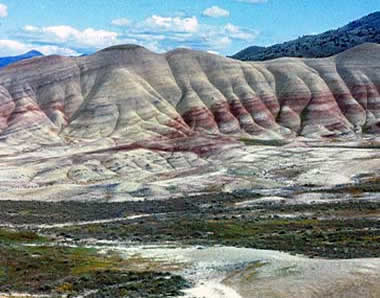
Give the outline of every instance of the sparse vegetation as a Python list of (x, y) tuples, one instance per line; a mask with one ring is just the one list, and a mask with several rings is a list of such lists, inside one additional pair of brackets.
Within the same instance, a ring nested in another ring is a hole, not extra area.
[(266, 146), (282, 146), (287, 144), (288, 142), (284, 140), (280, 139), (272, 139), (268, 140), (262, 139), (242, 138), (240, 138), (240, 141), (249, 146), (259, 146), (257, 145)]
[(336, 30), (330, 30), (321, 34), (315, 35), (305, 35), (294, 40), (268, 47), (259, 47), (255, 46), (249, 47), (231, 57), (245, 61), (259, 61), (273, 59), (283, 57), (298, 57), (315, 58), (326, 57), (334, 55), (366, 42), (380, 43), (380, 12), (376, 12), (356, 21), (352, 22), (347, 25)]
[[(87, 225), (79, 227), (70, 227), (45, 230), (49, 233), (61, 234), (80, 239), (88, 238), (130, 240), (145, 243), (158, 243), (162, 241), (179, 241), (186, 244), (215, 245), (223, 245), (241, 247), (279, 250), (307, 255), (334, 258), (379, 257), (380, 253), (380, 244), (368, 239), (377, 239), (380, 235), (380, 223), (372, 217), (379, 215), (379, 203), (356, 200), (345, 202), (312, 205), (308, 204), (294, 205), (263, 204), (259, 206), (236, 208), (229, 201), (213, 207), (208, 207), (199, 214), (199, 209), (190, 207), (186, 213), (147, 217), (140, 220), (129, 221), (128, 223), (120, 222)], [(301, 214), (292, 218), (281, 217), (290, 213)], [(261, 210), (258, 214), (257, 208)]]
[(22, 242), (26, 242), (30, 243), (33, 242), (41, 242), (46, 240), (46, 238), (42, 237), (36, 233), (31, 231), (19, 231), (3, 229), (0, 229), (0, 244), (3, 243)]
[[(15, 215), (29, 209), (24, 221), (36, 220), (39, 211), (39, 220), (45, 223), (44, 215), (54, 213), (58, 218), (65, 214), (65, 208), (78, 207), (79, 210), (87, 210), (88, 214), (72, 212), (70, 220), (87, 219), (91, 212), (108, 205), (110, 212), (107, 216), (114, 216), (133, 214), (133, 209), (141, 214), (152, 213), (152, 216), (109, 222), (46, 228), (41, 230), (43, 237), (35, 232), (0, 229), (0, 292), (11, 291), (60, 295), (76, 295), (92, 289), (98, 291), (92, 297), (112, 296), (143, 297), (156, 297), (162, 295), (178, 296), (187, 283), (180, 277), (173, 274), (184, 265), (165, 263), (135, 255), (125, 259), (112, 252), (101, 254), (95, 249), (76, 246), (90, 238), (125, 241), (132, 241), (143, 244), (159, 244), (167, 241), (185, 245), (196, 245), (209, 246), (220, 245), (251, 248), (270, 249), (321, 257), (342, 259), (370, 257), (380, 257), (380, 223), (377, 219), (379, 214), (380, 202), (361, 200), (362, 185), (358, 184), (353, 189), (346, 185), (339, 188), (337, 194), (348, 194), (352, 199), (334, 203), (330, 202), (314, 204), (273, 204), (269, 202), (254, 203), (261, 195), (243, 192), (228, 194), (220, 193), (174, 199), (166, 201), (147, 201), (140, 205), (136, 201), (132, 208), (129, 202), (106, 205), (95, 203), (79, 203), (68, 202), (57, 205), (38, 202), (38, 208), (34, 208), (32, 202), (0, 202), (0, 207), (5, 206)], [(253, 263), (247, 272), (246, 280), (253, 279), (260, 271), (261, 263)], [(53, 239), (67, 239), (66, 246), (55, 245)], [(368, 185), (375, 185), (379, 181), (366, 176)], [(286, 268), (277, 274), (293, 274), (292, 268)], [(248, 200), (250, 205), (239, 204)]]
[[(188, 284), (181, 277), (162, 272), (166, 267), (159, 262), (137, 256), (125, 259), (113, 253), (102, 255), (96, 249), (80, 247), (70, 247), (50, 245), (47, 239), (41, 237), (34, 233), (20, 232), (1, 230), (0, 237), (0, 292), (12, 291), (33, 293), (54, 294), (78, 294), (90, 290), (95, 290), (100, 292), (117, 294), (122, 292), (130, 297), (155, 297), (159, 294), (172, 295), (181, 295), (180, 290)], [(32, 243), (36, 241), (42, 241), (42, 239), (46, 241), (32, 246), (22, 244), (22, 242)]]

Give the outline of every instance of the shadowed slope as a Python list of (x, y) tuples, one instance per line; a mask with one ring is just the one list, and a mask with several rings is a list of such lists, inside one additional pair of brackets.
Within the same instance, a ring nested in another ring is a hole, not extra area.
[(335, 30), (330, 30), (320, 34), (302, 36), (294, 40), (288, 41), (281, 44), (277, 44), (267, 47), (261, 47), (253, 46), (246, 48), (232, 56), (233, 58), (245, 61), (263, 61), (283, 57), (300, 57), (307, 58), (328, 57), (342, 52), (364, 43), (380, 43), (380, 12), (375, 12), (361, 18)]

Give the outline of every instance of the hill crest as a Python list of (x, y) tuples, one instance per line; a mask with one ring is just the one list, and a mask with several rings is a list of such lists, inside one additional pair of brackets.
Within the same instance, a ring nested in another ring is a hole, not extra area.
[(317, 58), (332, 56), (359, 45), (363, 43), (380, 43), (380, 12), (375, 12), (360, 19), (354, 21), (340, 28), (334, 30), (330, 30), (320, 34), (303, 36), (297, 39), (289, 41), (283, 43), (261, 48), (255, 46), (249, 47), (233, 55), (232, 58), (245, 61), (263, 61), (282, 57)]

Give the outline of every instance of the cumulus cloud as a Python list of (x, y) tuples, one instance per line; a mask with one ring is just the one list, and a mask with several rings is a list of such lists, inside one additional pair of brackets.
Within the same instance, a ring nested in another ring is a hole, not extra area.
[(230, 46), (232, 42), (232, 41), (229, 37), (225, 36), (217, 36), (213, 38), (212, 35), (211, 37), (207, 39), (207, 45), (213, 50), (222, 50)]
[(118, 18), (120, 19), (115, 19), (111, 21), (112, 25), (119, 26), (127, 26), (131, 24), (131, 21), (129, 19), (125, 18)]
[(234, 40), (240, 42), (251, 43), (258, 36), (259, 32), (255, 30), (244, 28), (228, 23), (224, 25), (212, 25), (199, 22), (196, 16), (185, 17), (179, 16), (172, 17), (156, 15), (153, 15), (142, 21), (130, 24), (122, 33), (118, 39), (135, 39), (140, 44), (144, 45), (149, 43), (151, 49), (157, 49), (161, 52), (167, 50), (177, 47), (183, 47), (196, 49), (200, 50), (223, 51), (230, 47)]
[(143, 28), (148, 28), (155, 31), (161, 31), (182, 32), (186, 32), (193, 33), (199, 30), (199, 23), (197, 17), (194, 16), (190, 17), (166, 17), (157, 15), (153, 15), (147, 19), (142, 23), (138, 25)]
[(4, 4), (0, 3), (0, 18), (4, 18), (8, 16), (8, 7)]
[(248, 41), (252, 41), (258, 36), (259, 32), (255, 30), (244, 30), (238, 26), (236, 26), (230, 23), (229, 23), (223, 27), (227, 35), (234, 39), (244, 40)]
[(53, 45), (35, 45), (14, 40), (5, 39), (0, 41), (0, 56), (11, 56), (23, 54), (31, 50), (35, 50), (39, 51), (45, 55), (50, 55), (55, 54), (69, 56), (78, 56), (79, 53), (69, 48), (66, 48)]
[(24, 44), (20, 42), (12, 40), (0, 40), (0, 53), (3, 53), (3, 56), (23, 54), (22, 53), (26, 51), (25, 50), (26, 48)]
[(93, 28), (88, 28), (84, 30), (80, 30), (71, 26), (66, 25), (42, 27), (27, 25), (22, 28), (22, 31), (16, 35), (17, 40), (22, 40), (31, 44), (36, 44), (35, 49), (41, 44), (53, 46), (53, 48), (43, 48), (45, 51), (57, 49), (57, 54), (63, 54), (61, 49), (76, 49), (75, 52), (86, 53), (91, 53), (107, 47), (119, 44), (138, 44), (156, 52), (162, 52), (165, 50), (160, 45), (160, 41), (166, 38), (162, 35), (158, 34), (154, 37), (144, 34), (139, 34), (140, 30), (133, 29), (128, 35), (118, 32), (103, 30), (97, 30)]
[(217, 6), (213, 6), (204, 10), (202, 14), (205, 16), (210, 17), (218, 18), (219, 17), (227, 17), (231, 14), (230, 13), (229, 11), (224, 9)]
[(56, 43), (63, 44), (70, 44), (75, 47), (88, 47), (97, 49), (117, 44), (119, 41), (118, 39), (119, 33), (111, 31), (103, 30), (97, 30), (92, 28), (88, 28), (82, 31), (70, 26), (66, 25), (55, 26), (41, 27), (26, 25), (23, 29), (25, 33), (30, 34), (24, 37), (26, 38), (46, 42)]
[(30, 50), (33, 49), (38, 51), (44, 54), (45, 55), (54, 55), (73, 56), (78, 56), (81, 54), (76, 51), (72, 49), (68, 48), (64, 48), (52, 45), (37, 46), (37, 47), (33, 45), (27, 45), (27, 46)]
[(44, 27), (32, 25), (26, 25), (16, 34), (12, 35), (9, 39), (15, 40), (19, 40), (28, 45), (44, 46), (51, 46), (54, 48), (45, 48), (44, 51), (60, 51), (61, 54), (64, 49), (73, 49), (74, 52), (83, 53), (90, 53), (109, 46), (120, 44), (138, 44), (156, 52), (162, 52), (179, 47), (185, 47), (200, 50), (224, 52), (234, 44), (238, 44), (241, 47), (250, 45), (260, 33), (258, 31), (237, 26), (231, 23), (220, 25), (213, 25), (200, 22), (196, 16), (172, 16), (152, 15), (141, 21), (137, 22), (130, 21), (125, 18), (115, 19), (111, 22), (115, 27), (114, 31), (90, 28), (82, 30), (68, 25), (48, 26)]
[(34, 26), (30, 25), (25, 25), (23, 28), (24, 31), (29, 32), (36, 32), (40, 31), (39, 27)]

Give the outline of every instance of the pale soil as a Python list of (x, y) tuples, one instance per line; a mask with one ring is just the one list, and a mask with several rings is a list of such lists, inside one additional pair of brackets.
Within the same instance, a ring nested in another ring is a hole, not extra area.
[[(232, 192), (243, 190), (254, 190), (268, 196), (282, 196), (291, 190), (306, 186), (314, 188), (314, 193), (319, 187), (323, 190), (345, 184), (359, 183), (363, 181), (374, 180), (380, 177), (380, 157), (376, 148), (359, 148), (361, 144), (338, 143), (334, 147), (313, 142), (299, 146), (297, 141), (291, 146), (271, 146), (263, 145), (226, 147), (211, 155), (200, 157), (193, 153), (169, 153), (140, 149), (128, 151), (108, 152), (93, 154), (65, 154), (61, 156), (54, 154), (55, 147), (32, 153), (0, 157), (0, 200), (16, 200), (63, 201), (67, 200), (108, 202), (135, 201), (146, 199), (164, 199), (204, 193)], [(51, 156), (43, 159), (42, 156)]]

